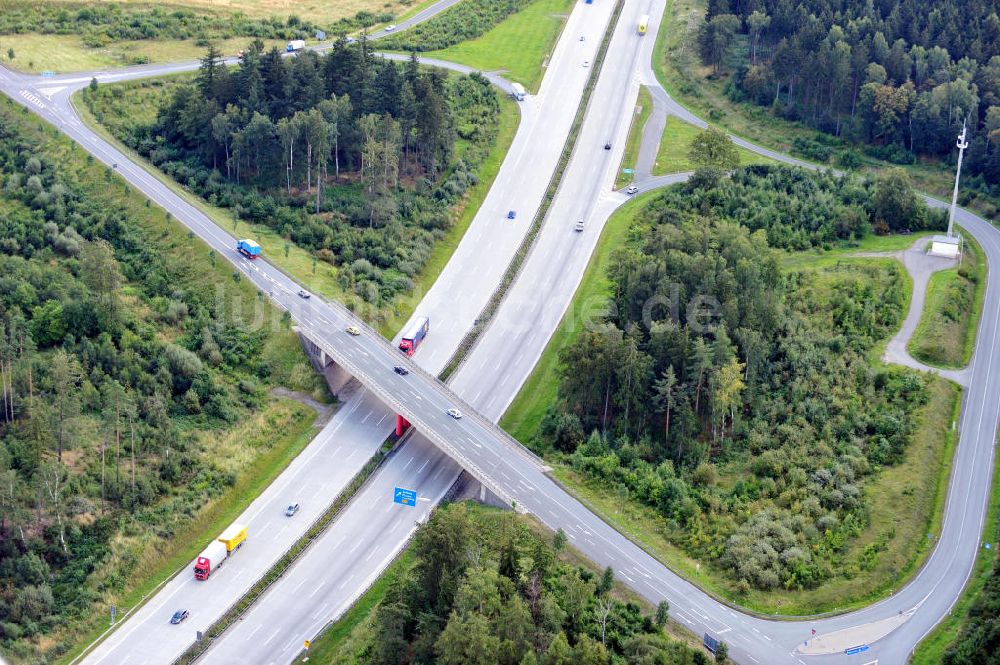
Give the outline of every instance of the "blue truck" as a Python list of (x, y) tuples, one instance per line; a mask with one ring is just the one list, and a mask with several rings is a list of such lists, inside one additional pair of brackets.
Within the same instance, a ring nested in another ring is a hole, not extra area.
[(254, 241), (249, 239), (242, 239), (237, 242), (236, 250), (248, 259), (254, 259), (261, 255), (261, 246)]

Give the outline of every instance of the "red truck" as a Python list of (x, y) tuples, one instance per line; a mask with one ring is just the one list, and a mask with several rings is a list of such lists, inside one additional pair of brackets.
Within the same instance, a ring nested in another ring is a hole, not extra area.
[(240, 548), (247, 538), (247, 526), (240, 524), (233, 524), (228, 528), (214, 541), (207, 546), (196, 559), (194, 567), (194, 577), (198, 580), (207, 580), (212, 573), (226, 562), (236, 550)]
[(417, 348), (423, 340), (429, 330), (429, 319), (426, 317), (419, 317), (406, 329), (399, 344), (399, 349), (404, 352), (407, 356), (412, 356)]

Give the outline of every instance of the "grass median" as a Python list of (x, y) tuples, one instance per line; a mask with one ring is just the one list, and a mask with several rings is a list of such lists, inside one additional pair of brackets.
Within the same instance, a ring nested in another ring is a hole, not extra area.
[(949, 368), (959, 368), (968, 365), (973, 350), (985, 295), (986, 275), (986, 260), (981, 246), (966, 233), (966, 248), (959, 265), (954, 268), (934, 273), (929, 280), (924, 309), (918, 325), (908, 346), (908, 350), (914, 358), (933, 366)]

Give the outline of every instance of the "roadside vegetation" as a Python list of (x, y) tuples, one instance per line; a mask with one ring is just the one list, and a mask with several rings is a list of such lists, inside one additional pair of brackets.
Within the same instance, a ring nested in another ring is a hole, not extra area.
[(973, 350), (979, 317), (985, 292), (986, 264), (985, 257), (977, 242), (966, 234), (963, 256), (959, 267), (934, 273), (929, 280), (924, 311), (909, 345), (909, 351), (914, 358), (933, 366), (959, 368), (968, 364)]
[[(652, 98), (646, 86), (640, 86), (636, 106), (634, 110), (621, 165), (616, 176), (615, 189), (620, 189), (632, 182), (635, 176), (634, 171), (636, 167), (644, 129), (651, 115), (652, 109)], [(625, 173), (626, 169), (633, 171), (632, 173)]]
[[(847, 170), (874, 170), (897, 164), (906, 169), (920, 190), (948, 196), (954, 179), (955, 140), (966, 117), (970, 117), (970, 150), (966, 153), (960, 202), (994, 218), (997, 214), (1000, 153), (991, 137), (1000, 119), (998, 40), (985, 10), (957, 19), (953, 3), (939, 2), (914, 13), (909, 4), (897, 1), (873, 9), (858, 3), (832, 27), (826, 0), (736, 7), (732, 2), (712, 2), (707, 12), (704, 0), (675, 0), (667, 5), (653, 63), (659, 79), (677, 100), (715, 124), (762, 145)], [(800, 9), (812, 20), (788, 20), (788, 12)], [(938, 22), (933, 30), (925, 29), (931, 16)]]
[(599, 571), (572, 551), (561, 532), (554, 536), (524, 517), (471, 504), (451, 504), (440, 507), (414, 537), (413, 544), (352, 610), (313, 643), (309, 660), (349, 664), (394, 665), (408, 661), (442, 665), (488, 665), (576, 664), (607, 665), (614, 663), (680, 665), (709, 663), (707, 653), (667, 636), (668, 605), (650, 609), (615, 582), (613, 570)]
[(115, 3), (81, 3), (76, 0), (51, 0), (40, 2), (21, 0), (5, 0), (0, 20), (0, 45), (3, 35), (26, 34), (80, 35), (94, 49), (118, 41), (158, 39), (167, 40), (249, 38), (312, 39), (317, 29), (336, 36), (400, 18), (428, 3), (411, 0), (388, 0), (376, 3), (369, 0), (340, 0), (334, 3), (290, 3), (277, 0), (234, 0), (226, 2), (223, 9), (214, 0), (125, 0)]
[(0, 433), (0, 649), (17, 663), (56, 658), (105, 629), (109, 604), (128, 610), (149, 590), (192, 557), (207, 539), (228, 523), (309, 442), (315, 413), (295, 402), (270, 396), (279, 385), (327, 400), (325, 388), (310, 367), (287, 321), (221, 260), (68, 140), (53, 137), (53, 130), (8, 101), (0, 103), (0, 236), (0, 361), (2, 388)]
[[(598, 311), (600, 293), (613, 295), (612, 316), (580, 322), (569, 337), (555, 339), (502, 424), (557, 465), (556, 475), (608, 519), (711, 591), (766, 612), (794, 613), (833, 609), (887, 590), (874, 581), (909, 573), (926, 550), (922, 543), (944, 492), (936, 484), (950, 456), (948, 431), (958, 394), (906, 370), (871, 365), (872, 349), (899, 325), (908, 290), (904, 271), (894, 262), (857, 259), (814, 268), (785, 269), (773, 249), (813, 251), (866, 243), (874, 228), (900, 229), (904, 219), (922, 218), (936, 228), (944, 219), (919, 203), (896, 173), (874, 182), (758, 165), (707, 187), (675, 186), (643, 208), (630, 206), (607, 230), (626, 240), (603, 259), (604, 276), (590, 268), (580, 292), (588, 291), (587, 311)], [(890, 526), (874, 520), (874, 499), (892, 496), (913, 506)], [(714, 315), (697, 327), (687, 306), (697, 296), (715, 298)], [(746, 549), (747, 538), (769, 547)], [(659, 294), (650, 314), (643, 310)]]
[(507, 79), (521, 83), (531, 92), (537, 92), (545, 71), (544, 67), (560, 35), (566, 19), (574, 4), (572, 0), (534, 0), (522, 9), (509, 17), (481, 36), (438, 50), (428, 51), (428, 56), (462, 63), (486, 71), (502, 71)]
[[(192, 85), (176, 79), (99, 87), (84, 92), (83, 102), (114, 136), (149, 159), (159, 169), (210, 204), (231, 210), (236, 234), (263, 232), (265, 253), (278, 264), (299, 256), (299, 271), (307, 276), (320, 270), (333, 275), (333, 294), (378, 327), (401, 315), (438, 242), (446, 239), (462, 218), (467, 205), (483, 195), (474, 186), (493, 178), (499, 163), (495, 150), (500, 133), (509, 144), (512, 115), (502, 113), (498, 94), (481, 75), (455, 76), (417, 66), (416, 60), (401, 64), (364, 55), (363, 45), (339, 42), (328, 56), (305, 52), (295, 59), (281, 59), (279, 52), (250, 47), (239, 68), (230, 74), (210, 51)], [(131, 113), (137, 100), (159, 103), (154, 116)]]
[[(674, 116), (668, 116), (660, 142), (654, 166), (652, 171), (653, 175), (662, 175), (694, 171), (697, 165), (690, 159), (691, 150), (696, 138), (704, 131), (697, 127), (685, 122)], [(739, 158), (738, 165), (745, 166), (756, 164), (776, 164), (776, 161), (748, 150), (739, 146), (734, 146)]]
[[(952, 610), (916, 648), (910, 661), (914, 665), (988, 665), (994, 661), (997, 650), (1000, 646), (1000, 634), (997, 623), (1000, 612), (997, 608), (1000, 597), (1000, 560), (997, 556), (997, 547), (1000, 542), (1000, 484), (994, 482), (986, 521), (983, 532), (983, 543), (967, 584)], [(1000, 470), (1000, 456), (994, 456), (994, 479)]]

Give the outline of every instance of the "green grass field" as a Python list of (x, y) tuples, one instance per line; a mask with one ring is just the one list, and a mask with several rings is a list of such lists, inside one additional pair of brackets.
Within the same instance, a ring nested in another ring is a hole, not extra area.
[(544, 73), (544, 64), (558, 38), (565, 20), (574, 3), (570, 0), (536, 0), (523, 10), (511, 16), (480, 37), (440, 50), (427, 52), (427, 56), (461, 63), (486, 71), (505, 70), (509, 79), (524, 84), (531, 92), (536, 92)]
[(632, 181), (635, 174), (625, 173), (625, 169), (635, 169), (641, 144), (643, 130), (651, 114), (652, 108), (652, 98), (646, 86), (640, 86), (636, 107), (636, 112), (633, 116), (629, 131), (627, 142), (620, 169), (616, 178), (615, 189), (620, 189)]
[(933, 274), (929, 282), (924, 311), (908, 347), (909, 351), (914, 358), (933, 366), (956, 368), (967, 365), (971, 357), (985, 293), (986, 267), (985, 257), (979, 245), (966, 234), (967, 243), (961, 266)]
[[(107, 629), (107, 605), (116, 604), (122, 613), (141, 604), (144, 597), (179, 568), (188, 564), (204, 544), (235, 519), (314, 437), (315, 412), (289, 399), (269, 398), (255, 411), (249, 412), (238, 424), (229, 428), (191, 431), (203, 449), (218, 451), (219, 459), (210, 460), (234, 474), (236, 482), (215, 498), (203, 500), (198, 510), (180, 522), (170, 538), (159, 537), (137, 526), (116, 536), (112, 548), (118, 556), (129, 556), (138, 562), (121, 591), (101, 590), (102, 602), (93, 606), (93, 613), (57, 628), (51, 635), (52, 641), (70, 646), (57, 662), (66, 662)], [(177, 273), (177, 288), (215, 290), (215, 284), (231, 284), (224, 292), (224, 307), (249, 323), (260, 314), (265, 322), (274, 319), (278, 327), (267, 337), (262, 352), (272, 368), (271, 385), (282, 385), (326, 399), (321, 380), (309, 367), (295, 336), (268, 302), (259, 300), (255, 289), (248, 282), (232, 283), (230, 267), (210, 260), (207, 246), (184, 230), (103, 166), (88, 160), (81, 149), (32, 116), (23, 116), (24, 131), (38, 140), (37, 152), (47, 160), (57, 162), (88, 191), (99, 190), (106, 201), (122, 207), (126, 217), (156, 240), (157, 247), (167, 266), (184, 266)], [(87, 584), (96, 583), (119, 568), (113, 558), (94, 573)], [(13, 102), (2, 100), (0, 105), (13, 110)], [(184, 497), (167, 497), (163, 501), (180, 500)]]
[[(669, 116), (660, 143), (653, 169), (653, 175), (662, 175), (692, 171), (695, 167), (689, 157), (691, 144), (695, 138), (702, 130), (673, 116)], [(737, 147), (741, 166), (767, 163), (776, 164), (775, 160), (754, 153), (741, 147)]]
[[(168, 40), (158, 39), (117, 42), (102, 48), (86, 47), (80, 37), (75, 35), (55, 35), (21, 34), (0, 36), (0, 62), (17, 70), (29, 73), (48, 71), (59, 73), (98, 70), (146, 62), (154, 63), (195, 60), (204, 56), (205, 48), (197, 44), (197, 40)], [(250, 38), (234, 38), (214, 42), (224, 55), (234, 55), (249, 43)], [(7, 56), (8, 47), (15, 50), (15, 59), (11, 61)], [(283, 42), (268, 40), (265, 44), (281, 46)]]

